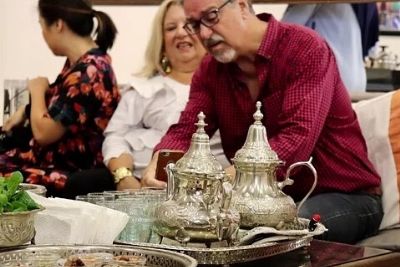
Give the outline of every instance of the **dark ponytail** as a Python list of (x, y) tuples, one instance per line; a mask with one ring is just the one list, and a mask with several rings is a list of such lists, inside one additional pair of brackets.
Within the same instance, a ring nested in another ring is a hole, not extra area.
[(98, 26), (96, 30), (97, 35), (95, 40), (97, 44), (101, 49), (105, 51), (112, 47), (117, 33), (117, 29), (116, 29), (115, 25), (109, 16), (105, 13), (101, 11), (94, 11), (94, 15), (97, 19), (98, 23)]
[(45, 20), (46, 24), (50, 25), (59, 19), (63, 20), (73, 32), (82, 37), (90, 36), (93, 31), (94, 26), (93, 17), (96, 17), (98, 24), (96, 31), (97, 36), (95, 41), (102, 51), (106, 51), (112, 47), (117, 33), (117, 30), (111, 18), (104, 12), (93, 10), (91, 4), (86, 0), (39, 0), (38, 8), (41, 17)]

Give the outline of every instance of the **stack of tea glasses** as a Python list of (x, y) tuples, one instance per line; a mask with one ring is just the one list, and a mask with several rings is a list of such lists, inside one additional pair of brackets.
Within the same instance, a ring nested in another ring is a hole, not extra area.
[(127, 213), (129, 216), (129, 221), (117, 239), (124, 242), (144, 242), (159, 243), (160, 241), (159, 237), (152, 230), (155, 207), (160, 203), (166, 200), (166, 189), (147, 187), (139, 189), (133, 189), (121, 191), (109, 191), (90, 193), (86, 195), (80, 195), (76, 197), (76, 200), (84, 201), (103, 206)]

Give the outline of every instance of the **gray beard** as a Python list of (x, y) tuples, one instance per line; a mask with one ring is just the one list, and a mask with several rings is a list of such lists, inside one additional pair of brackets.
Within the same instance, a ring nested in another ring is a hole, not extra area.
[(229, 63), (233, 61), (237, 58), (237, 52), (232, 48), (230, 48), (220, 53), (212, 53), (213, 57), (218, 61), (222, 63)]

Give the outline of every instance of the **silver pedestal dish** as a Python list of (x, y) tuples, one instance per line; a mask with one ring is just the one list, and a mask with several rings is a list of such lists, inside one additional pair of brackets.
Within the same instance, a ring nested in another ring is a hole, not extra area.
[(45, 186), (33, 184), (25, 183), (20, 183), (20, 188), (25, 189), (23, 190), (27, 191), (38, 194), (38, 195), (43, 196), (45, 197), (46, 195), (47, 190)]
[(126, 255), (127, 256), (142, 256), (146, 257), (146, 266), (157, 267), (193, 267), (197, 266), (196, 260), (186, 255), (172, 251), (168, 251), (151, 248), (138, 248), (122, 246), (83, 246), (76, 245), (74, 246), (30, 246), (22, 248), (18, 248), (10, 251), (0, 252), (0, 266), (2, 266), (13, 261), (23, 260), (35, 255), (39, 255), (42, 253), (50, 253), (59, 255), (61, 258), (65, 258), (75, 254), (86, 253), (110, 253), (116, 256)]
[(12, 212), (7, 212), (0, 214), (0, 248), (3, 247), (19, 246), (31, 241), (35, 234), (34, 223), (34, 217), (37, 212), (44, 210), (41, 206), (39, 209), (35, 209), (30, 211)]

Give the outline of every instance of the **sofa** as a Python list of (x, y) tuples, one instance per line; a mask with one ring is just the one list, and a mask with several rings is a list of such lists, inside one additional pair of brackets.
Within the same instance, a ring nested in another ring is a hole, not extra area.
[(358, 96), (360, 101), (352, 104), (356, 113), (367, 145), (369, 158), (382, 178), (382, 203), (384, 212), (384, 216), (378, 234), (361, 241), (359, 245), (400, 251), (400, 90), (396, 90), (388, 93), (375, 95), (372, 99), (370, 94), (366, 94), (363, 99)]

